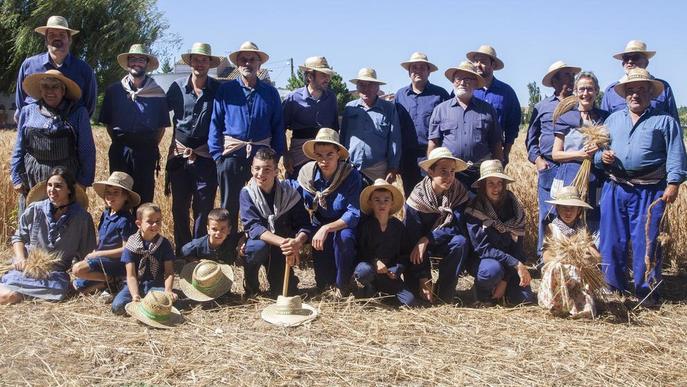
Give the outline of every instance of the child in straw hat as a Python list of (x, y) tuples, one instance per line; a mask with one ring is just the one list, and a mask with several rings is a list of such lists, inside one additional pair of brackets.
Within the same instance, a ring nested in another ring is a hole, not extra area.
[(401, 221), (392, 216), (402, 208), (404, 200), (403, 196), (399, 189), (382, 179), (378, 179), (371, 185), (365, 188), (360, 195), (361, 211), (366, 214), (358, 228), (358, 258), (359, 262), (355, 268), (354, 275), (357, 284), (363, 288), (363, 295), (370, 298), (378, 291), (384, 294), (395, 295), (398, 301), (403, 305), (412, 306), (416, 304), (415, 296), (406, 288), (401, 276), (408, 264), (407, 246), (403, 246), (406, 239), (405, 234), (405, 227)]

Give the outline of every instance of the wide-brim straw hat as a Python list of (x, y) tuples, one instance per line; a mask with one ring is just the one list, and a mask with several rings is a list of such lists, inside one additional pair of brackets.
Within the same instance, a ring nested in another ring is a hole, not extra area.
[(554, 205), (570, 206), (575, 207), (579, 207), (587, 209), (592, 209), (591, 205), (581, 199), (579, 192), (575, 186), (564, 186), (557, 192), (555, 197), (550, 200), (546, 201), (546, 203)]
[(386, 83), (378, 79), (376, 71), (372, 68), (361, 68), (358, 73), (357, 77), (348, 81), (356, 85), (360, 81), (364, 81), (376, 83), (381, 85), (385, 85)]
[(230, 265), (218, 263), (210, 260), (202, 260), (198, 262), (190, 262), (183, 267), (180, 274), (179, 286), (184, 294), (190, 299), (201, 302), (209, 301), (219, 297), (227, 293), (231, 288), (235, 277), (232, 269)]
[(651, 51), (647, 50), (647, 46), (645, 42), (638, 40), (630, 40), (626, 45), (624, 51), (614, 54), (613, 57), (614, 58), (622, 61), (625, 54), (634, 53), (639, 53), (645, 55), (649, 59), (653, 57), (656, 53), (655, 51)]
[(372, 213), (372, 208), (369, 204), (369, 200), (373, 192), (382, 189), (384, 189), (390, 192), (392, 196), (392, 202), (390, 210), (390, 215), (397, 213), (402, 207), (405, 201), (403, 195), (399, 189), (385, 180), (383, 179), (376, 179), (372, 185), (370, 185), (363, 189), (360, 195), (360, 207), (361, 211), (368, 215)]
[(316, 160), (314, 148), (317, 143), (326, 143), (335, 145), (339, 147), (338, 153), (341, 160), (349, 159), (349, 151), (340, 143), (339, 133), (333, 129), (329, 128), (320, 128), (315, 138), (316, 139), (306, 141), (302, 146), (303, 153), (311, 160)]
[(82, 92), (77, 83), (64, 75), (59, 70), (51, 69), (45, 72), (32, 74), (26, 77), (22, 83), (22, 88), (28, 95), (37, 100), (41, 99), (41, 95), (40, 84), (42, 80), (50, 78), (59, 80), (61, 82), (65, 85), (65, 98), (74, 101), (78, 101), (81, 97)]
[(494, 48), (488, 45), (481, 45), (478, 49), (474, 51), (470, 51), (466, 54), (466, 58), (473, 62), (475, 61), (473, 57), (477, 54), (483, 54), (491, 57), (494, 62), (494, 70), (500, 70), (504, 68), (504, 62), (498, 58), (496, 52)]
[(34, 31), (42, 35), (46, 35), (47, 29), (57, 29), (69, 31), (71, 36), (73, 36), (79, 33), (79, 30), (69, 28), (68, 21), (63, 17), (58, 15), (54, 15), (49, 17), (47, 21), (45, 26), (40, 26), (34, 29)]
[(564, 62), (559, 60), (550, 65), (546, 74), (542, 80), (542, 85), (549, 87), (553, 87), (551, 80), (556, 73), (561, 70), (566, 69), (570, 69), (576, 74), (580, 72), (582, 68), (568, 65)]
[(132, 317), (149, 326), (157, 328), (166, 329), (172, 328), (183, 321), (183, 317), (179, 311), (172, 305), (173, 301), (171, 297), (165, 293), (160, 291), (151, 291), (140, 301), (133, 301), (125, 305), (126, 312)]
[(269, 55), (263, 51), (260, 50), (256, 44), (250, 41), (244, 41), (240, 46), (238, 50), (233, 52), (229, 54), (228, 58), (234, 65), (239, 66), (237, 62), (237, 58), (240, 52), (255, 52), (259, 57), (262, 65), (269, 59)]
[[(43, 200), (48, 197), (47, 190), (47, 180), (38, 183), (30, 190), (26, 197), (26, 206), (34, 202)], [(89, 200), (84, 187), (77, 183), (75, 186), (75, 190), (74, 201), (78, 203), (84, 210), (88, 210), (89, 204)]]
[(455, 163), (456, 172), (460, 172), (465, 170), (468, 168), (468, 164), (464, 161), (460, 159), (455, 157), (449, 149), (445, 147), (437, 147), (431, 151), (427, 159), (427, 160), (422, 161), (418, 164), (424, 171), (428, 171), (435, 163), (443, 159), (452, 159)]
[(429, 61), (427, 55), (421, 52), (414, 52), (407, 61), (401, 62), (401, 66), (408, 71), (410, 70), (410, 65), (413, 63), (426, 63), (429, 67), (430, 73), (438, 70), (438, 67)]
[(457, 66), (448, 68), (444, 73), (445, 77), (452, 83), (454, 82), (455, 74), (456, 72), (460, 72), (466, 74), (472, 75), (476, 78), (477, 84), (474, 89), (478, 89), (484, 87), (486, 83), (484, 79), (477, 71), (476, 67), (471, 62), (467, 61), (463, 61)]
[(652, 84), (652, 93), (651, 97), (654, 98), (658, 97), (663, 91), (664, 87), (663, 83), (653, 78), (647, 70), (640, 68), (632, 68), (614, 87), (614, 91), (620, 96), (624, 98), (626, 97), (625, 86), (630, 83), (645, 82)]
[(139, 194), (133, 191), (133, 186), (134, 182), (132, 177), (125, 172), (115, 171), (109, 176), (107, 180), (95, 182), (92, 187), (99, 196), (104, 199), (104, 192), (107, 186), (117, 187), (127, 191), (129, 198), (127, 204), (127, 208), (137, 207), (141, 202), (141, 198)]
[(299, 296), (290, 297), (278, 296), (276, 304), (269, 305), (262, 311), (261, 316), (267, 322), (284, 327), (289, 327), (296, 326), (315, 319), (318, 315), (318, 310), (314, 307), (308, 304), (303, 303)]
[(221, 61), (220, 57), (212, 55), (211, 46), (207, 43), (197, 42), (192, 45), (190, 52), (182, 54), (181, 57), (183, 62), (191, 67), (191, 55), (200, 55), (208, 57), (210, 60), (210, 68), (214, 68), (218, 67)]
[(132, 44), (128, 52), (122, 53), (117, 56), (117, 61), (121, 68), (128, 71), (128, 55), (136, 55), (145, 56), (148, 60), (146, 67), (146, 72), (150, 72), (156, 70), (159, 66), (159, 62), (157, 58), (153, 55), (147, 52), (145, 48), (142, 44)]
[(506, 174), (505, 174), (503, 166), (500, 160), (493, 159), (495, 160), (486, 160), (481, 163), (480, 168), (480, 175), (479, 179), (475, 181), (472, 185), (473, 189), (479, 186), (479, 182), (484, 180), (490, 177), (494, 177), (502, 179), (507, 184), (515, 181), (513, 178)]
[(314, 56), (306, 59), (303, 65), (298, 66), (299, 70), (303, 72), (311, 71), (315, 71), (323, 73), (332, 76), (337, 73), (329, 66), (326, 58), (323, 56)]

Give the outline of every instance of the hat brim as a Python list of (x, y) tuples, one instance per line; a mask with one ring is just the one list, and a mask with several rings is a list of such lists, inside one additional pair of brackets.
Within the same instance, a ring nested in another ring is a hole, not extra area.
[(626, 97), (625, 86), (629, 84), (634, 83), (647, 82), (652, 84), (652, 93), (651, 98), (657, 98), (664, 91), (664, 87), (663, 83), (654, 79), (648, 80), (635, 80), (624, 82), (620, 82), (614, 86), (614, 90), (620, 97), (624, 98)]
[(194, 55), (205, 56), (209, 58), (210, 58), (210, 63), (209, 68), (214, 68), (218, 67), (221, 61), (221, 58), (216, 56), (199, 53), (186, 53), (181, 55), (182, 61), (189, 66), (191, 66), (191, 56)]
[(397, 213), (402, 207), (405, 201), (403, 195), (399, 189), (391, 184), (387, 183), (383, 185), (370, 185), (363, 189), (360, 195), (360, 208), (362, 212), (368, 215), (372, 213), (372, 209), (368, 203), (371, 196), (374, 191), (384, 189), (392, 193), (392, 203), (389, 215)]
[(419, 167), (426, 172), (436, 163), (442, 160), (447, 159), (454, 160), (455, 162), (456, 172), (461, 172), (468, 169), (468, 164), (464, 161), (458, 158), (452, 157), (440, 157), (438, 158), (425, 160), (418, 163)]
[(65, 85), (65, 98), (74, 101), (78, 101), (81, 97), (82, 92), (77, 83), (60, 73), (49, 73), (35, 73), (26, 77), (22, 83), (22, 87), (26, 94), (37, 100), (41, 99), (40, 81), (50, 78), (57, 79)]
[(100, 181), (93, 183), (92, 187), (95, 192), (99, 196), (104, 199), (104, 192), (106, 187), (108, 186), (121, 188), (127, 192), (129, 196), (129, 199), (127, 205), (128, 208), (132, 208), (137, 206), (141, 203), (141, 198), (139, 194), (135, 192), (120, 184), (106, 181)]
[(340, 160), (345, 160), (349, 158), (349, 153), (347, 149), (341, 144), (333, 140), (313, 139), (314, 140), (309, 140), (302, 144), (302, 149), (303, 153), (311, 160), (316, 160), (314, 149), (315, 145), (319, 143), (323, 143), (335, 145), (339, 147), (338, 152)]
[(277, 304), (270, 305), (263, 310), (261, 314), (262, 319), (272, 324), (284, 327), (293, 327), (315, 319), (319, 313), (316, 308), (308, 304), (303, 303), (300, 310), (292, 314), (287, 315), (279, 313)]
[(617, 53), (612, 56), (615, 59), (622, 61), (624, 55), (629, 54), (639, 53), (644, 55), (648, 58), (646, 59), (650, 59), (657, 53), (654, 51), (648, 51), (637, 50), (633, 51), (625, 51)]
[(184, 294), (190, 299), (201, 302), (211, 301), (227, 293), (232, 287), (234, 280), (234, 274), (230, 265), (224, 264), (218, 264), (222, 273), (222, 278), (216, 287), (209, 292), (204, 292), (196, 288), (192, 285), (193, 277), (193, 272), (195, 268), (200, 262), (191, 262), (183, 266), (180, 275), (179, 282), (179, 286)]
[(495, 62), (494, 66), (494, 70), (500, 70), (504, 68), (505, 67), (504, 62), (497, 57), (487, 53), (476, 51), (471, 51), (466, 54), (466, 58), (472, 62), (474, 62), (474, 55), (479, 54), (486, 55), (490, 57)]
[(483, 181), (490, 177), (495, 177), (500, 178), (506, 182), (506, 184), (512, 183), (516, 181), (513, 178), (508, 175), (504, 173), (489, 173), (488, 175), (482, 176), (472, 184), (471, 188), (478, 188), (479, 186), (479, 182)]
[[(29, 192), (26, 197), (26, 206), (34, 202), (44, 200), (48, 197), (46, 187), (47, 189), (47, 181), (43, 181), (36, 184)], [(84, 187), (77, 183), (75, 186), (75, 200), (84, 210), (88, 210), (89, 204), (89, 200)]]
[(358, 85), (356, 84), (360, 81), (364, 81), (367, 82), (376, 83), (380, 85), (385, 85), (386, 83), (380, 80), (370, 77), (366, 77), (362, 76), (364, 77), (359, 77), (349, 80), (350, 83)]
[(579, 207), (587, 209), (592, 209), (593, 207), (587, 203), (579, 199), (552, 199), (554, 200), (550, 200), (546, 201), (546, 203), (554, 205), (561, 205), (566, 206)]
[(125, 305), (125, 311), (131, 316), (144, 324), (155, 328), (166, 329), (172, 328), (185, 320), (179, 311), (179, 310), (172, 306), (171, 308), (171, 312), (168, 319), (164, 322), (155, 321), (146, 316), (140, 311), (141, 303), (140, 301), (133, 301)]
[(260, 50), (244, 49), (230, 53), (228, 57), (228, 58), (234, 65), (239, 66), (237, 62), (237, 58), (240, 52), (252, 52), (256, 53), (259, 57), (261, 61), (261, 65), (267, 62), (269, 58), (268, 54)]
[(576, 74), (580, 72), (581, 68), (580, 67), (570, 66), (564, 66), (557, 68), (550, 71), (543, 77), (542, 81), (542, 85), (546, 86), (547, 87), (553, 87), (551, 80), (556, 73), (564, 69), (571, 69)]
[(445, 77), (452, 83), (454, 82), (455, 73), (460, 72), (471, 75), (475, 75), (477, 82), (476, 89), (484, 87), (486, 83), (483, 77), (478, 73), (459, 68), (455, 67), (451, 67), (444, 72)]
[(128, 55), (136, 55), (145, 56), (148, 60), (146, 67), (146, 72), (151, 72), (155, 70), (159, 67), (159, 63), (158, 59), (154, 56), (149, 54), (141, 53), (132, 53), (126, 52), (128, 53), (122, 53), (117, 56), (117, 61), (121, 68), (127, 71), (129, 70), (128, 63)]
[(336, 72), (331, 69), (327, 68), (316, 68), (299, 65), (298, 68), (301, 72), (314, 71), (326, 74), (330, 76), (332, 76), (336, 74)]
[(35, 28), (34, 31), (42, 35), (46, 35), (48, 29), (57, 29), (62, 30), (69, 31), (71, 36), (74, 36), (80, 32), (79, 30), (75, 30), (67, 27), (57, 26), (42, 26)]
[(405, 61), (400, 64), (405, 70), (410, 71), (410, 65), (413, 63), (426, 63), (429, 67), (430, 74), (432, 72), (438, 71), (438, 67), (432, 63), (426, 60), (413, 60), (409, 61)]

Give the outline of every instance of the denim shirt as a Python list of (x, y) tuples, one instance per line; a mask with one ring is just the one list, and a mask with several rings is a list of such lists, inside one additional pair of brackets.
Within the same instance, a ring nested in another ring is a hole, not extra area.
[(550, 96), (545, 98), (535, 105), (532, 112), (528, 129), (526, 142), (528, 153), (528, 158), (530, 162), (534, 163), (536, 159), (540, 156), (552, 163), (552, 153), (554, 138), (554, 132), (553, 113), (560, 100), (555, 96)]
[(493, 77), (491, 85), (487, 88), (476, 89), (472, 95), (491, 104), (495, 111), (497, 119), (505, 135), (505, 144), (513, 144), (518, 134), (522, 114), (519, 101), (515, 92), (509, 85)]
[(315, 100), (310, 94), (306, 86), (295, 90), (287, 96), (283, 103), (283, 111), (285, 128), (291, 129), (293, 138), (314, 138), (320, 128), (325, 127), (337, 130), (339, 129), (336, 95), (331, 90), (327, 89), (323, 92), (319, 100)]
[(413, 90), (412, 85), (405, 86), (397, 91), (395, 100), (402, 136), (403, 151), (417, 149), (426, 152), (428, 140), (430, 119), (432, 113), (435, 107), (441, 103), (449, 99), (449, 95), (445, 89), (430, 83), (427, 83), (424, 89), (420, 94), (416, 94)]

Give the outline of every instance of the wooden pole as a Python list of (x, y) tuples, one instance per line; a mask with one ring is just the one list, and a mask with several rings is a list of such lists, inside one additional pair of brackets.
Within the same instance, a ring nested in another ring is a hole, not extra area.
[[(285, 262), (285, 267), (283, 284), (282, 295), (285, 297), (289, 296), (288, 295), (288, 291), (290, 275), (290, 267), (288, 261)], [(286, 261), (286, 256), (285, 259)]]

